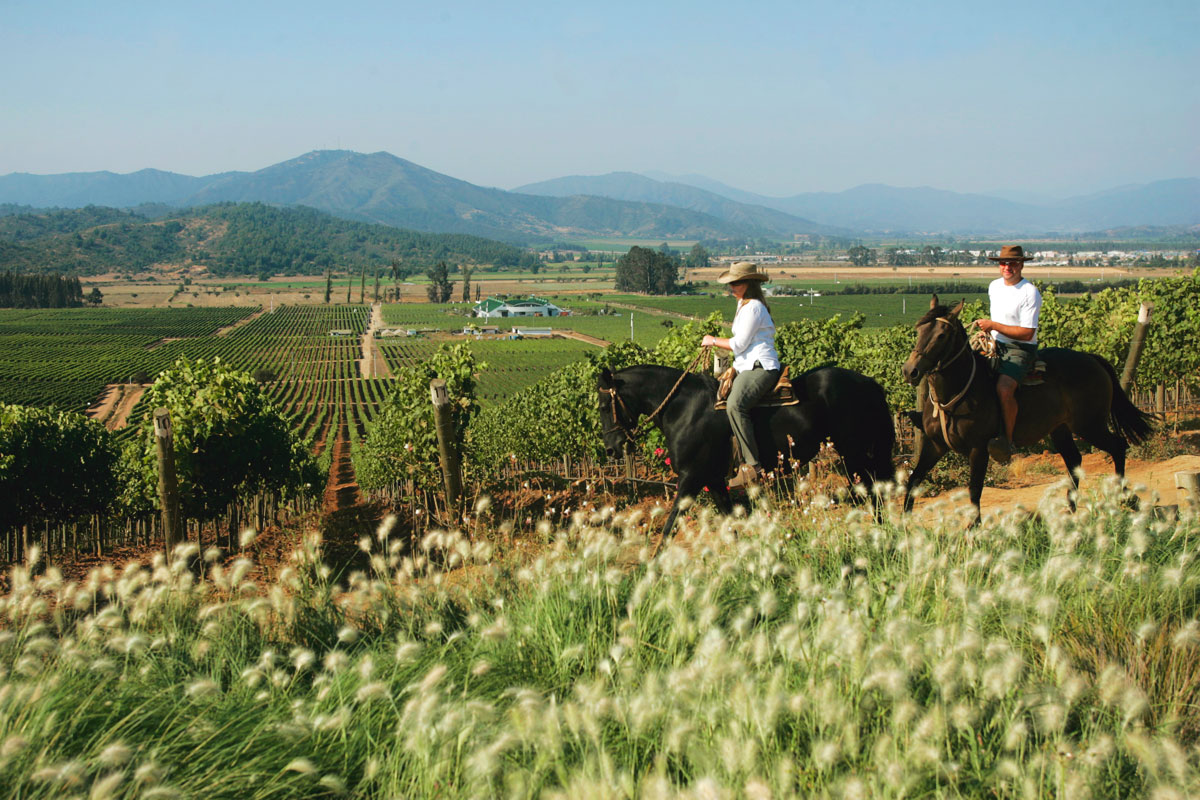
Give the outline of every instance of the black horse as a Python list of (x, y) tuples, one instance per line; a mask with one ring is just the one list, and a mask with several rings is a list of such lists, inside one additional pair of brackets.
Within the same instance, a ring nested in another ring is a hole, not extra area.
[[(964, 303), (951, 308), (940, 304), (934, 294), (929, 311), (916, 324), (917, 342), (901, 369), (903, 377), (914, 386), (926, 376), (929, 395), (919, 416), (914, 411), (914, 421), (924, 432), (905, 494), (904, 509), (912, 509), (911, 492), (949, 449), (967, 455), (970, 463), (969, 495), (977, 513), (973, 525), (980, 521), (980, 500), (989, 457), (986, 447), (989, 439), (1003, 431), (999, 403), (987, 360), (971, 349), (966, 331), (958, 318)], [(1073, 433), (1112, 457), (1116, 474), (1123, 477), (1128, 442), (1139, 443), (1151, 433), (1150, 417), (1130, 402), (1108, 361), (1098, 355), (1062, 348), (1049, 348), (1037, 351), (1047, 368), (1044, 383), (1018, 389), (1019, 411), (1012, 437), (1016, 446), (1030, 446), (1048, 435), (1062, 457), (1074, 489), (1078, 487), (1075, 471), (1083, 460), (1073, 438)], [(1076, 505), (1068, 494), (1072, 511)]]
[[(733, 508), (726, 482), (732, 455), (731, 430), (725, 411), (714, 409), (717, 387), (716, 378), (658, 365), (638, 365), (614, 372), (602, 370), (598, 382), (603, 437), (608, 455), (615, 455), (634, 442), (639, 418), (648, 417), (664, 432), (671, 462), (678, 476), (677, 493), (663, 530), (664, 541), (672, 529), (683, 497), (694, 497), (707, 486), (719, 511), (727, 515)], [(828, 366), (809, 370), (792, 380), (799, 405), (755, 408), (752, 416), (761, 454), (779, 453), (786, 467), (794, 461), (801, 465), (814, 458), (825, 439), (830, 439), (843, 461), (848, 477), (858, 476), (870, 495), (874, 483), (893, 479), (892, 451), (896, 434), (883, 389), (873, 379), (843, 368)]]

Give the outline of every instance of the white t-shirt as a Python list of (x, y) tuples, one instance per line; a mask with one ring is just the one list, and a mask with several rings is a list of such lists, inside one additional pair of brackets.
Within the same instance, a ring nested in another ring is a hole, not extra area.
[(765, 370), (780, 369), (779, 358), (774, 346), (775, 326), (766, 306), (760, 300), (752, 299), (740, 304), (733, 322), (730, 343), (734, 356), (733, 366), (738, 373), (752, 369), (757, 360)]
[[(1042, 301), (1042, 297), (1034, 284), (1023, 278), (1016, 284), (1011, 286), (1005, 283), (1004, 278), (997, 278), (989, 285), (990, 311), (990, 319), (999, 323), (1034, 329), (1034, 336), (1025, 344), (1036, 344), (1038, 322)], [(994, 330), (991, 334), (995, 340), (1005, 342), (1015, 342), (1020, 341)]]

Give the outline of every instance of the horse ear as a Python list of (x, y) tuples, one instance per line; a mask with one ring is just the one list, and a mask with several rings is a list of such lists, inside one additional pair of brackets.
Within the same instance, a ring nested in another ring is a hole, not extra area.
[(965, 298), (959, 301), (950, 311), (950, 317), (956, 317), (960, 314), (963, 309), (965, 305)]
[(614, 376), (609, 368), (603, 368), (599, 375), (599, 381), (602, 386), (611, 386), (614, 381)]
[(933, 294), (930, 305), (930, 310), (935, 309), (939, 304), (939, 299), (937, 294)]

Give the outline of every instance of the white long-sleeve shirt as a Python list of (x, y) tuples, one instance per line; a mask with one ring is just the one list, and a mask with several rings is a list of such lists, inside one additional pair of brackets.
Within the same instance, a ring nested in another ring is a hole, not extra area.
[(734, 355), (733, 366), (738, 373), (752, 369), (756, 360), (765, 369), (780, 369), (780, 361), (774, 344), (775, 328), (773, 321), (765, 305), (759, 300), (751, 299), (740, 304), (732, 325), (732, 335), (729, 342)]

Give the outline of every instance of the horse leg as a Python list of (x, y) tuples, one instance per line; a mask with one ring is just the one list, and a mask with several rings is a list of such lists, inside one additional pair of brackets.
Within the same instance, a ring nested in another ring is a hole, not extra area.
[(656, 556), (660, 548), (670, 535), (679, 512), (681, 503), (684, 498), (690, 498), (694, 499), (703, 485), (703, 479), (689, 471), (681, 475), (678, 480), (676, 496), (666, 519), (659, 542), (653, 549), (650, 557)]
[[(1124, 478), (1126, 459), (1128, 444), (1123, 437), (1107, 429), (1107, 424), (1091, 426), (1085, 430), (1077, 430), (1078, 435), (1090, 444), (1109, 454), (1113, 461), (1115, 474), (1120, 478)], [(1130, 508), (1136, 509), (1138, 505), (1138, 498), (1133, 492), (1122, 488), (1123, 500)]]
[(1062, 425), (1050, 432), (1050, 438), (1060, 455), (1071, 481), (1071, 487), (1068, 492), (1069, 508), (1073, 513), (1076, 509), (1076, 500), (1079, 483), (1078, 482), (1077, 471), (1082, 461), (1082, 456), (1067, 425)]
[(903, 511), (907, 513), (912, 511), (914, 500), (912, 492), (925, 478), (931, 470), (945, 453), (946, 449), (942, 444), (933, 441), (928, 435), (921, 438), (921, 446), (917, 454), (916, 464), (910, 473), (905, 489), (903, 503)]
[(969, 499), (975, 509), (975, 517), (969, 527), (973, 528), (978, 526), (982, 521), (981, 508), (981, 497), (989, 460), (989, 456), (986, 446), (972, 448), (968, 455), (970, 472), (969, 481)]
[(732, 513), (733, 509), (733, 504), (732, 499), (722, 479), (715, 484), (708, 484), (710, 495), (719, 513), (726, 516)]

